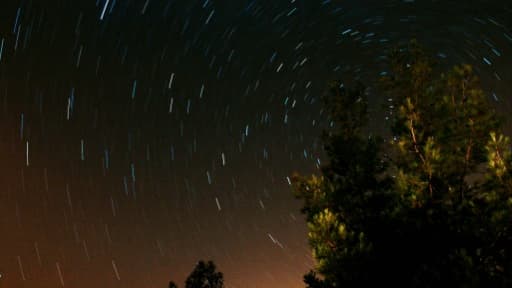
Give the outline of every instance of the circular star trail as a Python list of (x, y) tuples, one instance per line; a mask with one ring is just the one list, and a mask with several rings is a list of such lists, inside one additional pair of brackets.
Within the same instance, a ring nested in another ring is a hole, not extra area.
[(6, 0), (0, 7), (0, 287), (166, 287), (169, 279), (181, 284), (199, 259), (212, 259), (224, 274), (226, 287), (303, 287), (302, 277), (314, 264), (307, 242), (305, 221), (288, 185), (293, 171), (305, 174), (316, 173), (325, 160), (319, 135), (329, 124), (320, 100), (330, 80), (359, 80), (368, 85), (374, 129), (386, 123), (385, 113), (377, 110), (386, 100), (372, 87), (375, 80), (386, 71), (386, 55), (393, 46), (416, 37), (445, 68), (458, 62), (474, 65), (490, 101), (503, 113), (510, 112), (512, 48), (512, 4), (503, 0), (442, 1), (430, 0), (314, 0), (262, 1), (174, 0), (20, 1)]

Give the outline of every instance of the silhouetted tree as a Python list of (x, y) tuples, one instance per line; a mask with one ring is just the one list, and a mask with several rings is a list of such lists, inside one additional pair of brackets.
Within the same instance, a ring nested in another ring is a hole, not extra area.
[(186, 280), (185, 285), (186, 288), (223, 288), (223, 275), (221, 272), (217, 272), (215, 264), (211, 261), (205, 262), (200, 260)]
[(177, 285), (172, 281), (170, 281), (169, 284), (169, 288), (177, 288)]
[(408, 45), (395, 49), (390, 56), (390, 73), (382, 79), (383, 94), (390, 98), (395, 108), (392, 119), (391, 140), (386, 142), (365, 133), (368, 115), (365, 89), (361, 85), (349, 90), (338, 83), (332, 84), (326, 102), (334, 128), (324, 133), (325, 149), (330, 162), (321, 169), (322, 176), (303, 177), (296, 175), (293, 182), (295, 195), (304, 201), (302, 211), (307, 217), (309, 243), (317, 263), (315, 270), (305, 275), (304, 280), (308, 287), (366, 287), (377, 283), (381, 286), (404, 287), (512, 287), (512, 156), (509, 138), (502, 134), (502, 122), (496, 115), (481, 89), (471, 67), (467, 65), (457, 66), (445, 74), (435, 75), (433, 62), (414, 40)]

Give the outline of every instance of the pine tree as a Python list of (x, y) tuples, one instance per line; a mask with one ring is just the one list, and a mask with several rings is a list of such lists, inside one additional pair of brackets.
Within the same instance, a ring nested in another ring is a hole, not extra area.
[(367, 134), (365, 129), (368, 119), (366, 93), (362, 84), (349, 89), (338, 83), (332, 83), (325, 103), (335, 128), (324, 133), (323, 138), (329, 163), (322, 168), (320, 176), (305, 177), (296, 175), (293, 182), (294, 194), (305, 202), (301, 211), (306, 215), (309, 242), (318, 266), (303, 278), (308, 287), (362, 287), (376, 283), (404, 287), (435, 287), (449, 285), (456, 287), (504, 287), (512, 285), (512, 171), (512, 157), (508, 138), (502, 134), (503, 120), (498, 118), (480, 87), (472, 68), (467, 65), (456, 66), (447, 72), (437, 76), (435, 64), (416, 42), (395, 49), (390, 56), (390, 74), (382, 78), (379, 85), (397, 109), (393, 115), (390, 142)]

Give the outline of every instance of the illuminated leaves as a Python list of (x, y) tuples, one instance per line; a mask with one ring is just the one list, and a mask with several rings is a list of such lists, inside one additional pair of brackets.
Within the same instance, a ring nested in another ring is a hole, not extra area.
[(345, 238), (346, 234), (345, 227), (342, 223), (339, 222), (335, 214), (334, 214), (326, 208), (322, 211), (314, 216), (312, 221), (308, 225), (309, 231), (308, 238), (311, 243), (322, 243), (322, 245), (313, 245), (318, 248), (314, 253), (320, 258), (325, 257), (330, 253), (337, 248), (337, 243)]
[(314, 215), (325, 208), (328, 203), (327, 194), (332, 191), (332, 187), (325, 181), (323, 176), (319, 176), (313, 175), (310, 177), (304, 177), (297, 175), (293, 175), (292, 180), (293, 190), (296, 197), (304, 200), (305, 204), (302, 210), (303, 214), (305, 212), (309, 219)]
[(509, 138), (501, 134), (497, 135), (494, 131), (490, 133), (490, 139), (486, 146), (486, 150), (488, 154), (488, 166), (495, 175), (500, 179), (508, 170), (508, 165), (511, 161), (510, 142)]

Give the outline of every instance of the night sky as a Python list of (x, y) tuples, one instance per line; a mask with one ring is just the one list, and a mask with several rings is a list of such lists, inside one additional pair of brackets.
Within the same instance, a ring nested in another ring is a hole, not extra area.
[(503, 114), (511, 111), (512, 81), (512, 1), (508, 0), (249, 0), (68, 0), (28, 1), (1, 0), (0, 11), (0, 287), (153, 287), (166, 287), (170, 279), (181, 285), (199, 259), (213, 260), (224, 274), (226, 287), (257, 288), (269, 287), (302, 288), (302, 275), (314, 265), (307, 242), (305, 218), (299, 213), (301, 203), (292, 196), (288, 177), (294, 172), (314, 174), (325, 161), (319, 136), (329, 123), (320, 101), (329, 81), (359, 79), (368, 85), (373, 129), (385, 126), (387, 112), (378, 111), (387, 100), (374, 89), (374, 80), (386, 70), (384, 57), (392, 46), (416, 37), (443, 66), (464, 62), (474, 65), (489, 98)]

